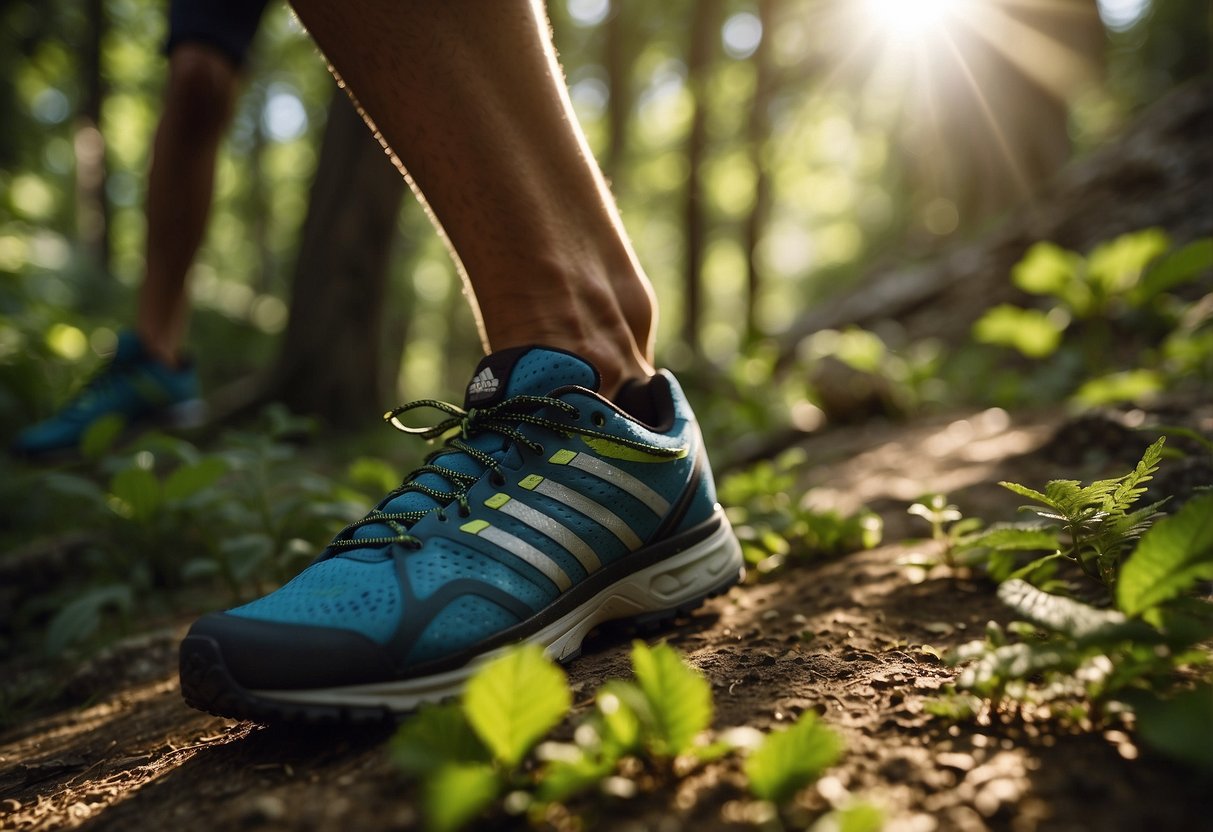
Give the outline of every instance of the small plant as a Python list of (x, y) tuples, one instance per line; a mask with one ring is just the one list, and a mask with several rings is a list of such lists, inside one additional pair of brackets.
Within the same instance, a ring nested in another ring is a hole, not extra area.
[(636, 772), (647, 769), (663, 780), (685, 776), (703, 762), (718, 759), (744, 747), (753, 749), (744, 766), (754, 795), (764, 800), (785, 801), (836, 762), (843, 751), (840, 738), (808, 712), (788, 731), (764, 736), (746, 728), (727, 732), (713, 742), (707, 741), (713, 706), (709, 683), (666, 644), (651, 648), (638, 640), (631, 651), (635, 681), (609, 680), (595, 692), (593, 709), (575, 723), (572, 742), (539, 741), (568, 715), (572, 698), (563, 674), (535, 645), (512, 648), (479, 669), (469, 681), (460, 702), (424, 708), (401, 726), (392, 743), (392, 757), (404, 772), (420, 780), (425, 812), (431, 828), (444, 832), (464, 827), (504, 796), (502, 809), (541, 822), (551, 806), (595, 790), (621, 798), (636, 793)]
[[(991, 572), (997, 577), (1027, 578), (1037, 583), (1052, 579), (1058, 561), (1069, 561), (1110, 591), (1115, 589), (1120, 564), (1124, 554), (1152, 523), (1164, 501), (1135, 508), (1161, 459), (1166, 437), (1161, 437), (1149, 446), (1132, 472), (1120, 477), (1096, 481), (1086, 486), (1075, 480), (1052, 480), (1042, 493), (1018, 483), (1002, 482), (1003, 487), (1034, 502), (1022, 508), (1036, 514), (1040, 519), (1034, 523), (995, 527), (965, 540), (965, 545), (985, 547), (993, 551)], [(1019, 552), (1051, 551), (1008, 573), (1007, 567)]]
[(791, 799), (801, 788), (817, 779), (823, 772), (837, 762), (843, 751), (841, 739), (837, 734), (819, 723), (814, 712), (806, 711), (786, 730), (768, 735), (746, 760), (744, 768), (752, 793), (764, 800), (781, 803)]
[(823, 511), (809, 507), (796, 485), (797, 473), (805, 462), (804, 450), (793, 448), (772, 461), (761, 462), (745, 471), (730, 475), (720, 483), (721, 502), (726, 505), (748, 563), (761, 574), (773, 573), (789, 560), (835, 555), (879, 545), (882, 535), (882, 524), (879, 516), (865, 509), (847, 517), (835, 511)]
[[(978, 518), (964, 518), (958, 507), (948, 502), (947, 494), (927, 494), (907, 509), (907, 513), (923, 518), (931, 525), (933, 542), (937, 546), (944, 565), (953, 569), (959, 565), (958, 556), (960, 552), (971, 548), (968, 543), (975, 531), (981, 527), (982, 523)], [(928, 569), (936, 563), (932, 560), (916, 559), (912, 565)]]
[[(1166, 753), (1213, 770), (1213, 745), (1192, 741), (1192, 736), (1208, 736), (1213, 691), (1208, 684), (1209, 653), (1197, 646), (1213, 634), (1213, 603), (1188, 595), (1199, 582), (1213, 578), (1213, 493), (1199, 494), (1174, 515), (1160, 520), (1140, 535), (1155, 507), (1129, 512), (1162, 447), (1158, 441), (1131, 475), (1081, 489), (1074, 482), (1041, 494), (1067, 532), (1069, 556), (1110, 588), (1114, 609), (1099, 607), (1047, 592), (1017, 577), (1002, 583), (997, 594), (1021, 618), (1004, 629), (991, 622), (985, 637), (962, 646), (948, 660), (964, 667), (955, 685), (959, 695), (933, 703), (932, 712), (954, 718), (983, 713), (1034, 711), (1036, 718), (1059, 716), (1080, 724), (1134, 711), (1142, 738)], [(1127, 559), (1121, 554), (1141, 535)]]

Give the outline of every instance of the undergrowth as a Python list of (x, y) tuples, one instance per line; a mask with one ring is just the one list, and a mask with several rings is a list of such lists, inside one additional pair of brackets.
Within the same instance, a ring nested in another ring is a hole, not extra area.
[(210, 451), (179, 437), (150, 432), (120, 450), (116, 444), (122, 424), (104, 420), (91, 427), (82, 444), (83, 462), (68, 468), (17, 472), (5, 489), (25, 495), (28, 515), (21, 520), (30, 528), (53, 536), (78, 533), (84, 539), (64, 580), (44, 593), (23, 597), (11, 615), (13, 632), (42, 633), (42, 650), (56, 656), (70, 646), (97, 642), (126, 628), (126, 622), (155, 617), (189, 605), (184, 599), (191, 593), (225, 596), (229, 603), (241, 602), (288, 579), (317, 554), (322, 543), (365, 511), (369, 493), (355, 486), (366, 479), (370, 461), (358, 461), (344, 480), (318, 473), (287, 438), (314, 430), (313, 423), (273, 409), (263, 417), (264, 429), (258, 432), (227, 432)]
[(763, 461), (743, 471), (729, 475), (720, 482), (719, 493), (741, 545), (746, 562), (760, 576), (772, 575), (790, 562), (801, 562), (875, 547), (881, 542), (883, 530), (881, 518), (866, 508), (848, 516), (837, 511), (816, 509), (805, 502), (805, 490), (797, 488), (797, 479), (807, 460), (803, 448), (791, 448), (773, 460)]
[[(788, 729), (767, 734), (745, 727), (712, 732), (713, 701), (709, 682), (665, 643), (651, 648), (637, 640), (630, 653), (635, 680), (610, 679), (592, 693), (592, 706), (574, 714), (562, 740), (544, 738), (569, 717), (573, 697), (563, 673), (534, 645), (514, 646), (476, 671), (458, 702), (427, 707), (402, 724), (391, 744), (392, 757), (405, 774), (419, 783), (428, 829), (449, 832), (492, 817), (515, 816), (534, 825), (561, 827), (570, 816), (609, 810), (610, 804), (683, 781), (708, 763), (722, 763), (739, 769), (755, 802), (750, 814), (779, 829), (788, 816), (779, 810), (843, 756), (842, 738), (807, 710)], [(874, 832), (882, 826), (881, 812), (869, 804), (856, 804), (841, 808), (818, 820), (814, 828)]]
[[(1213, 578), (1213, 490), (1199, 491), (1170, 517), (1159, 514), (1164, 502), (1138, 505), (1162, 457), (1163, 438), (1151, 445), (1131, 473), (1085, 485), (1073, 480), (1054, 480), (1039, 491), (1014, 482), (1001, 485), (1034, 502), (1025, 508), (1037, 516), (1034, 521), (996, 526), (960, 537), (958, 546), (986, 561), (990, 575), (1001, 582), (997, 595), (1018, 617), (1005, 628), (991, 622), (984, 637), (959, 647), (947, 660), (963, 667), (951, 695), (930, 705), (933, 713), (955, 719), (1017, 717), (1036, 720), (1054, 718), (1080, 725), (1111, 722), (1135, 725), (1142, 739), (1167, 755), (1213, 771), (1213, 688), (1210, 684), (1210, 653), (1200, 645), (1213, 636), (1213, 603), (1209, 602), (1206, 582)], [(1077, 585), (1064, 567), (1088, 580)]]

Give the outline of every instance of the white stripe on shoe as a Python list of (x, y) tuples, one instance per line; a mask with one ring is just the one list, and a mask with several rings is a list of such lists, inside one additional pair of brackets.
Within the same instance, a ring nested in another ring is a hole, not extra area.
[(461, 526), (461, 531), (483, 538), (534, 567), (556, 584), (560, 592), (567, 591), (572, 585), (571, 579), (553, 558), (532, 545), (509, 533), (482, 520), (473, 520)]
[(485, 501), (485, 505), (513, 518), (557, 543), (577, 560), (589, 575), (601, 567), (600, 559), (590, 546), (572, 530), (555, 519), (528, 505), (503, 493), (497, 493)]
[(636, 477), (594, 456), (565, 450), (560, 450), (547, 461), (554, 464), (563, 465), (579, 469), (611, 484), (631, 495), (644, 504), (658, 517), (662, 517), (669, 511), (670, 505), (663, 497)]

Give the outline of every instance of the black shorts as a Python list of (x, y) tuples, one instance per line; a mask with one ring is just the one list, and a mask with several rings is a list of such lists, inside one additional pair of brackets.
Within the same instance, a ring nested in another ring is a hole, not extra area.
[(187, 42), (204, 43), (214, 47), (231, 59), (238, 68), (243, 65), (259, 25), (262, 14), (269, 0), (171, 0), (169, 12), (169, 34), (165, 49), (167, 55), (178, 45)]

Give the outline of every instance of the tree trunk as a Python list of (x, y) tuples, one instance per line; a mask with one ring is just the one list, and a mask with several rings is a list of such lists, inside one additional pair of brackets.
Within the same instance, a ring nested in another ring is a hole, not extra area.
[(82, 95), (74, 132), (77, 234), (81, 244), (91, 259), (108, 273), (111, 260), (109, 227), (110, 207), (106, 191), (107, 179), (106, 145), (100, 126), (105, 87), (102, 75), (101, 44), (108, 28), (103, 0), (87, 0), (85, 7), (88, 24), (80, 56), (80, 78)]
[(700, 353), (702, 320), (702, 268), (707, 239), (707, 223), (702, 204), (702, 167), (707, 154), (707, 81), (720, 33), (722, 0), (702, 0), (695, 4), (687, 62), (687, 82), (692, 95), (693, 107), (690, 127), (686, 142), (686, 155), (689, 169), (684, 206), (684, 219), (686, 246), (684, 285), (683, 337), (686, 344), (696, 356)]
[[(351, 428), (376, 420), (383, 411), (382, 364), (385, 353), (382, 342), (387, 269), (405, 184), (343, 91), (334, 91), (293, 280), (289, 320), (278, 361), (266, 384), (265, 396), (282, 401), (296, 411), (317, 415), (334, 427)], [(397, 361), (400, 353), (397, 344), (391, 353)]]
[[(263, 119), (256, 118), (253, 125), (252, 142), (248, 159), (247, 172), (249, 179), (249, 201), (252, 217), (250, 233), (257, 255), (258, 266), (253, 275), (252, 287), (259, 294), (267, 293), (273, 288), (275, 281), (276, 264), (269, 242), (271, 208), (267, 185), (265, 166), (267, 139)], [(267, 98), (264, 86), (259, 86), (256, 91), (254, 112), (260, 113), (264, 111)]]
[(753, 206), (746, 218), (744, 230), (744, 243), (747, 256), (747, 289), (745, 311), (745, 341), (752, 344), (761, 336), (757, 319), (757, 309), (763, 282), (758, 250), (769, 219), (772, 203), (770, 174), (768, 167), (767, 150), (771, 127), (769, 110), (775, 87), (775, 72), (770, 45), (774, 35), (778, 0), (759, 0), (758, 12), (762, 27), (762, 37), (752, 57), (756, 76), (754, 96), (751, 101), (746, 130), (747, 145), (755, 180)]

